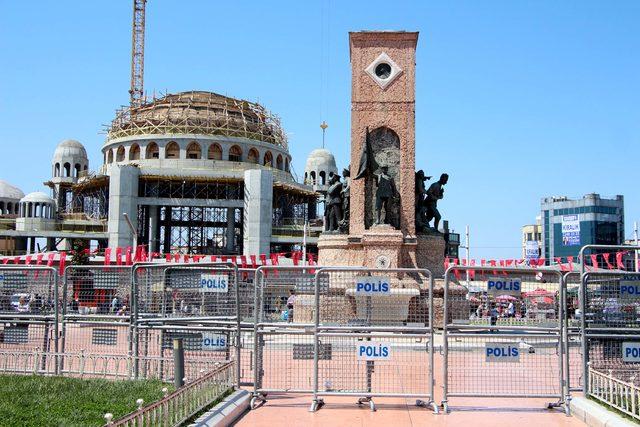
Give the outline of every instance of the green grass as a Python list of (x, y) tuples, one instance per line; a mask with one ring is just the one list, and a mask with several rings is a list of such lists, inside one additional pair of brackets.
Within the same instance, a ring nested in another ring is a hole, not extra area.
[(83, 379), (55, 377), (8, 375), (0, 375), (0, 426), (100, 426), (105, 424), (104, 414), (109, 412), (114, 414), (114, 421), (136, 409), (136, 399), (143, 398), (146, 405), (161, 398), (163, 387), (168, 387), (171, 392), (173, 387), (156, 380), (122, 381), (115, 381), (96, 379)]

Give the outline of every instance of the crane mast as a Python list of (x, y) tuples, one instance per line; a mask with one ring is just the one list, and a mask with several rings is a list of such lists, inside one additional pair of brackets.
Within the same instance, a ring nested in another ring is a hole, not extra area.
[(146, 0), (133, 0), (134, 9), (133, 14), (132, 37), (131, 79), (130, 94), (130, 107), (135, 108), (141, 106), (144, 96), (143, 87), (144, 65), (144, 43), (145, 21), (145, 12)]

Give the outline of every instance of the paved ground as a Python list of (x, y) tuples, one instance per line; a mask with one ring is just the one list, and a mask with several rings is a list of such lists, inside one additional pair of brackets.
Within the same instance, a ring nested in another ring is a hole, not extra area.
[(334, 427), (345, 426), (421, 426), (425, 425), (442, 426), (498, 427), (516, 426), (520, 427), (531, 426), (541, 427), (564, 426), (585, 426), (576, 418), (567, 416), (559, 410), (544, 410), (545, 399), (514, 399), (508, 400), (459, 398), (452, 402), (451, 413), (447, 415), (435, 415), (426, 409), (415, 407), (413, 400), (397, 399), (375, 399), (379, 409), (372, 413), (367, 406), (359, 407), (354, 404), (355, 398), (330, 397), (325, 399), (326, 406), (314, 413), (308, 412), (310, 400), (310, 396), (282, 394), (284, 395), (269, 395), (269, 401), (263, 406), (248, 413), (235, 425), (240, 426), (330, 426)]

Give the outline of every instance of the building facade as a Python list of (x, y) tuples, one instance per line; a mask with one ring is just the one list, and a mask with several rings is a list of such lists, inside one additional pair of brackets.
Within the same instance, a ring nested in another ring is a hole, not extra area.
[(522, 244), (522, 259), (539, 259), (542, 255), (542, 235), (543, 233), (541, 221), (541, 217), (537, 216), (535, 224), (530, 224), (522, 226), (521, 246)]
[[(45, 184), (50, 190), (52, 197), (42, 193), (33, 193), (23, 197), (5, 185), (6, 198), (3, 209), (18, 215), (14, 226), (0, 231), (0, 236), (18, 243), (12, 246), (36, 252), (35, 240), (47, 239), (47, 250), (69, 249), (71, 240), (82, 239), (100, 247), (125, 247), (134, 245), (134, 231), (139, 245), (146, 245), (149, 252), (195, 254), (256, 255), (300, 249), (303, 223), (316, 217), (317, 194), (312, 187), (298, 182), (292, 172), (287, 139), (278, 119), (259, 104), (202, 91), (191, 91), (168, 95), (118, 111), (107, 131), (107, 137), (102, 149), (103, 163), (91, 171), (85, 149), (79, 141), (65, 140), (58, 145), (52, 158), (51, 177)], [(313, 252), (316, 236), (307, 236), (308, 251)]]
[(605, 244), (618, 245), (624, 242), (624, 199), (621, 194), (611, 199), (604, 198), (597, 194), (593, 193), (585, 195), (582, 199), (570, 199), (566, 197), (553, 197), (543, 198), (541, 202), (541, 212), (543, 237), (542, 242), (542, 255), (547, 263), (557, 257), (577, 256), (581, 247), (588, 244)]

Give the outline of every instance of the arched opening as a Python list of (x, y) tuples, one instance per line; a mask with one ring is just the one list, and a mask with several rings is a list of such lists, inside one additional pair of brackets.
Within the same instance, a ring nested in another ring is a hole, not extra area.
[(150, 142), (147, 146), (146, 149), (145, 158), (148, 159), (158, 159), (159, 157), (159, 149), (158, 145), (154, 142)]
[(116, 154), (116, 162), (121, 162), (125, 160), (125, 149), (122, 145), (118, 147)]
[(5, 210), (4, 212), (5, 207), (5, 203), (1, 201), (0, 202), (0, 214), (5, 214)]
[(263, 163), (263, 165), (271, 167), (273, 167), (273, 156), (271, 152), (269, 151), (267, 151), (264, 156)]
[(60, 175), (60, 163), (56, 163), (54, 167), (54, 177), (59, 177)]
[(201, 157), (201, 148), (199, 144), (197, 142), (193, 141), (187, 146), (187, 159), (200, 159)]
[(75, 176), (77, 179), (80, 175), (81, 169), (81, 165), (78, 163), (76, 163), (74, 168), (75, 170)]
[(83, 168), (84, 171), (87, 171), (88, 169), (88, 165), (85, 164)]
[(136, 143), (135, 143), (130, 147), (129, 156), (129, 160), (139, 160), (140, 158), (140, 146)]
[(251, 148), (248, 153), (247, 158), (247, 162), (252, 163), (258, 164), (259, 162), (259, 154), (256, 148)]
[(229, 161), (234, 161), (238, 162), (242, 161), (242, 150), (239, 146), (235, 145), (230, 148), (229, 153)]
[(167, 144), (167, 145), (165, 149), (165, 158), (168, 159), (175, 159), (179, 158), (180, 149), (177, 143), (173, 141), (172, 141)]
[(288, 172), (290, 171), (289, 159), (287, 158), (285, 158), (285, 171)]
[(16, 216), (19, 212), (19, 203), (15, 203), (14, 206), (14, 214), (16, 214)]
[(208, 151), (207, 158), (210, 160), (222, 160), (222, 149), (219, 144), (215, 143), (214, 143), (209, 146)]
[(311, 180), (310, 184), (314, 185), (316, 182), (316, 175), (315, 171), (311, 171), (313, 172), (310, 172), (310, 180)]
[(276, 161), (276, 165), (277, 169), (282, 170), (283, 168), (283, 160), (282, 155), (279, 154), (277, 157)]
[(305, 172), (304, 177), (304, 184), (308, 184), (308, 174), (309, 173)]
[(322, 185), (326, 185), (326, 172), (324, 171), (320, 171), (318, 175), (319, 175), (319, 184)]
[(64, 177), (70, 177), (71, 175), (71, 167), (69, 163), (65, 163), (64, 166)]
[(109, 149), (107, 157), (107, 162), (110, 163), (108, 164), (113, 163), (113, 150), (111, 149)]

